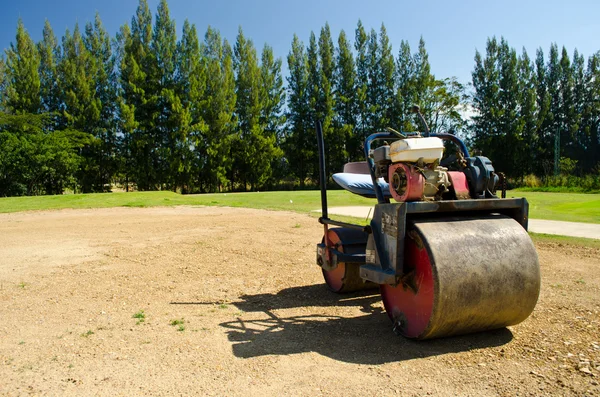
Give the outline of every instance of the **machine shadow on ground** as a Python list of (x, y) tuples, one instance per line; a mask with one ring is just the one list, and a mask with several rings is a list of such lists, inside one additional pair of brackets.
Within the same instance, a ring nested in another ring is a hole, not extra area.
[[(413, 341), (394, 334), (391, 328), (391, 323), (382, 308), (374, 305), (381, 300), (377, 290), (341, 296), (327, 291), (325, 285), (313, 285), (285, 289), (273, 294), (242, 295), (239, 302), (231, 303), (244, 312), (261, 312), (265, 314), (264, 318), (257, 320), (246, 320), (241, 317), (236, 320), (220, 324), (227, 332), (235, 357), (247, 358), (265, 355), (286, 355), (307, 352), (315, 352), (342, 362), (362, 364), (381, 364), (504, 345), (513, 339), (512, 332), (506, 328), (477, 334), (426, 341)], [(273, 311), (282, 309), (305, 308), (305, 312), (310, 313), (312, 306), (316, 313), (321, 312), (318, 307), (329, 307), (360, 306), (360, 310), (366, 314), (356, 317), (347, 317), (318, 314), (309, 314), (284, 317), (276, 315)]]

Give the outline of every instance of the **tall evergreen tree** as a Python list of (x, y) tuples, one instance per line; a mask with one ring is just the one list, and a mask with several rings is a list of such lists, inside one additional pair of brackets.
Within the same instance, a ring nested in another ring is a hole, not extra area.
[(521, 147), (517, 148), (519, 152), (519, 162), (517, 165), (522, 171), (522, 175), (527, 175), (535, 172), (535, 166), (538, 156), (538, 126), (538, 115), (539, 111), (537, 97), (537, 90), (538, 86), (536, 76), (534, 64), (530, 59), (524, 47), (522, 53), (518, 61), (519, 65), (518, 80), (519, 89), (521, 94), (520, 115), (520, 120), (522, 127), (522, 142)]
[(156, 82), (152, 79), (154, 66), (153, 55), (151, 50), (152, 32), (152, 17), (146, 0), (140, 0), (135, 14), (132, 18), (130, 34), (127, 27), (122, 29), (122, 35), (124, 40), (121, 61), (121, 71), (120, 80), (121, 90), (120, 111), (123, 130), (126, 135), (125, 141), (129, 160), (126, 163), (126, 181), (130, 174), (140, 190), (156, 189), (158, 180), (155, 166), (158, 162), (155, 142), (154, 125), (156, 118)]
[(156, 152), (153, 165), (157, 176), (157, 181), (160, 185), (176, 190), (181, 158), (179, 152), (180, 142), (185, 140), (189, 122), (187, 114), (182, 114), (183, 110), (180, 98), (176, 95), (175, 77), (177, 40), (175, 22), (171, 19), (167, 1), (161, 0), (158, 6), (153, 32), (151, 45), (152, 63), (150, 78), (154, 84), (156, 94), (153, 100), (155, 104), (154, 114), (156, 118), (152, 130), (153, 148)]
[(354, 59), (351, 45), (346, 36), (345, 32), (342, 30), (339, 35), (336, 53), (333, 90), (334, 94), (335, 117), (334, 122), (335, 128), (341, 131), (337, 134), (345, 143), (348, 159), (354, 161), (364, 158), (364, 153), (362, 153), (362, 145), (361, 138), (356, 130), (358, 114), (358, 105), (356, 101), (356, 72)]
[(318, 41), (318, 71), (319, 75), (317, 79), (319, 88), (318, 100), (315, 106), (316, 114), (316, 121), (321, 122), (325, 141), (327, 169), (329, 174), (342, 171), (343, 166), (347, 158), (346, 144), (345, 146), (346, 138), (344, 131), (335, 127), (333, 123), (334, 113), (334, 74), (335, 70), (334, 47), (329, 25), (327, 24), (321, 29)]
[(121, 133), (117, 140), (118, 166), (118, 174), (125, 187), (126, 191), (129, 191), (131, 178), (133, 174), (133, 134), (139, 124), (135, 119), (135, 106), (130, 102), (132, 98), (126, 96), (126, 89), (129, 88), (127, 82), (127, 72), (124, 72), (123, 67), (128, 64), (126, 56), (130, 56), (127, 51), (131, 42), (131, 31), (128, 24), (124, 24), (120, 28), (115, 37), (115, 62), (118, 66), (117, 77), (117, 110), (116, 123)]
[(585, 60), (583, 56), (578, 53), (576, 48), (573, 55), (572, 69), (573, 87), (573, 113), (578, 127), (572, 129), (573, 133), (573, 139), (576, 143), (574, 147), (571, 155), (573, 159), (578, 159), (577, 170), (580, 174), (589, 170), (589, 163), (585, 159), (586, 147), (589, 147), (589, 131), (586, 131), (585, 123), (585, 118), (589, 117), (589, 114), (586, 102), (587, 100), (587, 88), (590, 84), (585, 68)]
[(274, 178), (280, 179), (284, 177), (286, 170), (281, 161), (283, 154), (282, 148), (283, 140), (283, 128), (285, 121), (285, 116), (283, 113), (283, 109), (285, 101), (285, 91), (281, 69), (282, 62), (280, 58), (275, 59), (272, 47), (265, 44), (261, 54), (261, 73), (260, 96), (261, 107), (260, 124), (264, 126), (264, 134), (273, 144), (274, 151), (271, 161), (271, 167), (273, 174), (270, 182), (272, 183)]
[[(322, 114), (322, 110), (320, 106), (321, 95), (320, 66), (317, 40), (315, 34), (311, 31), (309, 39), (309, 43), (306, 51), (307, 67), (308, 76), (307, 77), (308, 115), (307, 119), (309, 131), (314, 131), (315, 126)], [(311, 167), (312, 172), (309, 176), (314, 180), (316, 180), (318, 176), (318, 168), (315, 166)], [(313, 164), (316, 164), (317, 159), (315, 151), (312, 160)]]
[(17, 26), (16, 39), (16, 43), (11, 43), (10, 48), (6, 50), (6, 88), (4, 92), (4, 100), (6, 108), (11, 112), (15, 114), (30, 113), (38, 113), (41, 109), (40, 89), (41, 85), (39, 74), (40, 60), (40, 56), (34, 43), (25, 28), (21, 19), (19, 18)]
[(182, 127), (187, 127), (187, 131), (182, 130), (181, 138), (178, 143), (176, 158), (180, 158), (175, 185), (180, 186), (183, 193), (199, 189), (204, 157), (206, 151), (204, 137), (207, 131), (207, 127), (203, 117), (203, 110), (206, 105), (206, 75), (205, 64), (198, 39), (196, 28), (187, 19), (184, 23), (182, 36), (178, 46), (178, 53), (176, 80), (177, 94), (181, 101), (182, 109), (179, 113), (184, 121), (184, 115), (188, 117), (187, 122), (182, 123)]
[(588, 58), (586, 74), (586, 79), (588, 83), (586, 89), (585, 112), (585, 116), (583, 121), (584, 125), (584, 131), (587, 137), (588, 142), (585, 146), (586, 154), (584, 158), (585, 170), (588, 172), (597, 172), (600, 168), (600, 101), (597, 99), (600, 98), (600, 51)]
[(0, 54), (0, 112), (4, 112), (5, 111), (3, 98), (5, 97), (6, 85), (6, 81), (7, 77), (6, 72), (6, 65), (4, 59), (3, 54)]
[(93, 133), (101, 118), (101, 105), (95, 95), (95, 74), (96, 64), (94, 59), (86, 47), (77, 23), (72, 34), (67, 30), (62, 40), (63, 55), (57, 68), (59, 79), (59, 83), (62, 121), (61, 128), (82, 131), (92, 134), (95, 138), (82, 148), (82, 161), (77, 174), (78, 184), (83, 192), (101, 191), (103, 187), (95, 188), (98, 183), (98, 175), (100, 175), (98, 154), (101, 143), (101, 139)]
[(579, 126), (579, 119), (580, 115), (576, 113), (575, 105), (573, 69), (571, 63), (567, 50), (564, 46), (561, 51), (560, 66), (560, 72), (559, 93), (560, 97), (559, 114), (560, 146), (559, 153), (560, 157), (565, 157), (573, 159), (577, 153), (577, 143), (576, 139)]
[(411, 112), (411, 108), (416, 102), (416, 95), (415, 66), (409, 43), (407, 41), (401, 40), (397, 61), (396, 72), (396, 85), (397, 89), (396, 96), (396, 108), (395, 113), (397, 120), (396, 126), (402, 131), (414, 131), (418, 129), (413, 123), (413, 117)]
[(76, 24), (72, 35), (68, 28), (62, 40), (63, 56), (58, 67), (62, 109), (65, 125), (72, 128), (84, 130), (90, 128), (89, 122), (96, 122), (100, 117), (99, 109), (94, 97), (94, 60), (85, 46), (78, 23)]
[[(434, 117), (435, 110), (432, 98), (434, 92), (441, 84), (436, 82), (435, 78), (431, 73), (431, 68), (428, 54), (423, 37), (421, 36), (417, 52), (413, 55), (414, 73), (414, 104), (419, 105), (424, 116), (427, 122), (431, 125)], [(416, 116), (413, 116), (414, 120), (413, 122), (418, 130), (422, 130), (422, 127)]]
[(313, 173), (316, 156), (315, 145), (316, 139), (311, 139), (314, 135), (314, 127), (310, 116), (308, 59), (303, 43), (294, 35), (290, 52), (287, 57), (289, 73), (287, 90), (288, 94), (287, 114), (288, 128), (284, 145), (286, 158), (292, 173), (299, 179), (301, 188), (305, 186), (306, 179)]
[(360, 19), (359, 19), (355, 33), (355, 40), (354, 47), (356, 51), (356, 71), (357, 75), (356, 90), (356, 102), (358, 106), (358, 113), (357, 125), (359, 132), (361, 143), (370, 133), (368, 124), (369, 120), (369, 111), (367, 98), (367, 94), (369, 79), (369, 71), (370, 65), (368, 55), (368, 44), (369, 38), (363, 25)]
[(61, 50), (57, 39), (48, 20), (46, 20), (43, 30), (43, 37), (42, 41), (38, 43), (38, 51), (40, 55), (40, 65), (39, 69), (40, 83), (40, 90), (42, 110), (45, 112), (59, 112), (60, 96), (59, 90), (57, 66), (60, 60)]
[[(240, 26), (234, 48), (234, 60), (236, 103), (236, 110), (238, 125), (238, 129), (233, 146), (233, 169), (238, 175), (244, 191), (249, 183), (254, 188), (262, 174), (270, 172), (270, 159), (263, 162), (261, 150), (264, 143), (262, 138), (264, 127), (260, 122), (261, 109), (260, 82), (260, 70), (256, 50), (251, 40), (246, 39)], [(269, 157), (266, 152), (264, 157)]]
[(496, 66), (498, 58), (498, 44), (496, 38), (487, 39), (485, 59), (477, 50), (475, 56), (475, 67), (472, 73), (473, 86), (474, 90), (472, 101), (472, 105), (476, 113), (472, 118), (472, 126), (471, 137), (473, 146), (484, 153), (489, 157), (494, 159), (494, 155), (491, 151), (498, 147), (499, 142), (497, 140), (500, 134), (497, 124), (497, 118), (499, 102), (499, 72)]
[(540, 47), (536, 53), (535, 67), (536, 69), (536, 80), (537, 106), (538, 110), (537, 117), (537, 147), (536, 152), (537, 156), (537, 160), (534, 166), (534, 172), (538, 175), (546, 175), (552, 164), (552, 153), (553, 147), (550, 143), (553, 135), (552, 131), (552, 121), (550, 113), (550, 97), (548, 89), (548, 81), (546, 65), (543, 51)]
[(110, 188), (110, 182), (117, 171), (118, 163), (116, 158), (117, 154), (117, 125), (115, 117), (117, 109), (117, 78), (115, 68), (116, 62), (112, 50), (111, 40), (101, 21), (100, 15), (96, 13), (94, 23), (87, 23), (83, 40), (86, 48), (91, 57), (92, 91), (95, 105), (98, 110), (99, 117), (94, 120), (88, 120), (88, 129), (97, 140), (97, 145), (91, 149), (98, 168), (97, 174), (92, 177), (91, 190), (96, 191), (104, 191)]
[(379, 42), (377, 32), (372, 28), (368, 36), (367, 53), (368, 66), (367, 73), (368, 80), (367, 80), (366, 103), (367, 108), (366, 121), (366, 126), (369, 134), (377, 130), (381, 130), (382, 109), (380, 100), (382, 96), (382, 85), (380, 69), (380, 57)]
[(209, 26), (205, 36), (204, 53), (207, 64), (207, 77), (206, 92), (207, 102), (203, 110), (203, 118), (207, 125), (207, 130), (205, 137), (206, 156), (203, 165), (203, 190), (214, 191), (229, 185), (232, 169), (232, 143), (236, 122), (234, 114), (236, 101), (235, 88), (235, 77), (233, 69), (232, 51), (230, 46), (226, 40), (222, 40), (219, 32)]
[[(424, 39), (420, 38), (418, 53), (414, 53), (410, 62), (402, 61), (408, 66), (407, 71), (403, 71), (402, 84), (406, 86), (407, 98), (412, 98), (412, 104), (404, 100), (403, 107), (407, 112), (415, 104), (419, 105), (431, 132), (457, 133), (463, 129), (465, 123), (460, 112), (462, 104), (465, 100), (464, 86), (458, 82), (455, 78), (437, 79), (432, 75)], [(409, 128), (422, 130), (423, 126), (416, 116), (412, 116), (412, 123), (407, 123)], [(403, 49), (401, 56), (405, 57), (407, 49)]]
[(557, 139), (560, 139), (561, 131), (561, 100), (560, 81), (562, 74), (561, 65), (559, 57), (558, 48), (556, 44), (552, 44), (549, 53), (549, 58), (547, 68), (547, 86), (549, 98), (549, 108), (547, 129), (545, 133), (545, 145), (547, 156), (543, 165), (545, 174), (549, 175), (557, 171), (558, 164), (555, 158), (557, 148), (555, 147)]
[(502, 148), (513, 148), (517, 149), (516, 153), (510, 150), (500, 150), (496, 152), (494, 160), (498, 162), (500, 169), (510, 175), (517, 176), (522, 176), (523, 168), (516, 166), (515, 162), (518, 162), (518, 149), (522, 147), (521, 136), (522, 130), (522, 126), (519, 119), (519, 110), (521, 101), (520, 94), (521, 96), (520, 88), (518, 84), (518, 63), (516, 51), (510, 47), (505, 39), (501, 37), (501, 41), (498, 49), (499, 85), (499, 113), (497, 121), (499, 134), (498, 138)]
[(396, 75), (395, 62), (390, 41), (384, 24), (382, 23), (379, 34), (379, 50), (378, 63), (379, 69), (378, 74), (381, 87), (381, 95), (379, 99), (380, 103), (381, 113), (378, 129), (382, 129), (389, 127), (400, 128), (399, 119), (396, 114), (394, 105), (395, 99), (395, 77)]

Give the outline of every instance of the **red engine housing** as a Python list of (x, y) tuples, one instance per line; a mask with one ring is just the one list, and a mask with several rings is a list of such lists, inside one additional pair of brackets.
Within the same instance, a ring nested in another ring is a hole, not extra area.
[(403, 163), (397, 163), (389, 166), (388, 174), (389, 186), (392, 196), (397, 202), (416, 201), (422, 200), (423, 196), (425, 179), (422, 174), (417, 171), (413, 166)]

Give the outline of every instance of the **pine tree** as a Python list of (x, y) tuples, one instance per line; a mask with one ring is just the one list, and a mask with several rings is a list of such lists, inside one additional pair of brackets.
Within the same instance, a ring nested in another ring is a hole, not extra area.
[[(412, 99), (412, 103), (404, 99), (402, 103), (405, 112), (409, 112), (411, 107), (416, 104), (421, 107), (421, 111), (432, 133), (458, 133), (464, 128), (465, 124), (460, 111), (463, 103), (466, 99), (464, 86), (458, 82), (456, 78), (437, 79), (432, 75), (424, 40), (421, 37), (418, 52), (413, 55), (411, 60), (406, 60), (410, 50), (407, 43), (405, 49), (401, 49), (400, 59), (407, 70), (402, 72), (399, 86), (406, 86), (407, 98)], [(423, 126), (416, 116), (404, 115), (404, 123), (411, 129), (423, 130)]]
[(559, 108), (560, 150), (560, 157), (564, 157), (574, 159), (577, 154), (577, 143), (576, 138), (579, 127), (580, 115), (575, 112), (574, 85), (573, 70), (567, 50), (564, 46), (561, 51), (560, 66), (560, 79), (559, 86), (560, 104)]
[(586, 158), (586, 148), (590, 146), (588, 138), (590, 133), (585, 129), (586, 119), (590, 115), (586, 104), (587, 98), (586, 88), (590, 85), (585, 68), (585, 60), (583, 56), (578, 53), (576, 48), (573, 55), (572, 69), (573, 87), (573, 110), (574, 120), (578, 126), (572, 126), (574, 145), (572, 153), (572, 158), (578, 160), (577, 167), (580, 173), (591, 171), (591, 164)]
[(239, 175), (239, 180), (242, 184), (242, 188), (246, 191), (248, 183), (253, 188), (262, 174), (270, 171), (270, 161), (266, 162), (261, 160), (262, 155), (261, 150), (262, 143), (263, 127), (260, 123), (261, 108), (260, 97), (260, 71), (256, 51), (252, 41), (246, 39), (240, 26), (234, 47), (234, 60), (236, 100), (236, 110), (238, 125), (236, 137), (233, 146), (233, 168)]
[(216, 191), (228, 185), (230, 181), (232, 169), (232, 141), (236, 123), (234, 114), (236, 101), (235, 88), (235, 78), (233, 68), (231, 47), (226, 40), (222, 40), (219, 32), (209, 26), (205, 36), (204, 53), (207, 64), (206, 73), (207, 77), (206, 92), (207, 102), (203, 109), (203, 118), (207, 125), (207, 131), (205, 137), (206, 156), (203, 162), (203, 191)]
[(58, 112), (60, 104), (57, 65), (60, 60), (61, 50), (56, 37), (48, 20), (46, 20), (43, 30), (43, 37), (42, 41), (38, 43), (38, 50), (40, 57), (40, 65), (39, 70), (41, 103), (43, 112)]
[(555, 140), (561, 136), (561, 102), (560, 81), (562, 73), (560, 60), (559, 59), (558, 48), (556, 44), (552, 44), (550, 49), (547, 70), (547, 86), (549, 98), (549, 106), (547, 130), (545, 134), (545, 151), (547, 154), (544, 164), (545, 175), (549, 175), (558, 171), (556, 167), (558, 166), (555, 160)]
[(484, 153), (489, 157), (493, 159), (494, 155), (493, 150), (498, 147), (497, 137), (500, 135), (497, 124), (497, 117), (499, 102), (499, 73), (496, 66), (498, 58), (498, 44), (495, 37), (487, 40), (485, 59), (477, 50), (475, 56), (475, 67), (472, 73), (472, 79), (474, 91), (472, 101), (472, 105), (476, 113), (472, 118), (471, 133), (472, 146)]
[(154, 124), (156, 119), (156, 100), (157, 86), (153, 76), (153, 55), (151, 50), (152, 32), (152, 17), (146, 0), (140, 0), (135, 14), (132, 18), (130, 34), (127, 27), (122, 29), (122, 35), (124, 40), (121, 61), (121, 68), (120, 83), (121, 87), (120, 116), (126, 136), (125, 140), (129, 159), (126, 163), (126, 182), (130, 174), (140, 190), (157, 189), (157, 175), (155, 170), (158, 162), (157, 151), (155, 144)]
[(534, 63), (529, 58), (524, 47), (522, 53), (518, 61), (519, 65), (518, 80), (519, 89), (521, 93), (520, 116), (522, 127), (522, 144), (518, 149), (520, 161), (517, 165), (522, 171), (522, 175), (527, 175), (535, 172), (535, 166), (538, 156), (538, 121), (537, 82)]
[(553, 156), (553, 146), (548, 143), (552, 141), (553, 132), (552, 134), (550, 111), (550, 96), (548, 90), (548, 82), (546, 64), (543, 51), (540, 47), (536, 53), (535, 67), (536, 69), (536, 79), (537, 107), (538, 111), (537, 116), (537, 129), (538, 127), (536, 154), (537, 159), (533, 172), (537, 175), (547, 175), (552, 166)]
[(521, 161), (518, 157), (519, 154), (503, 148), (521, 148), (522, 144), (521, 140), (522, 126), (518, 116), (521, 101), (520, 96), (521, 91), (518, 82), (518, 64), (516, 51), (510, 47), (505, 39), (502, 37), (498, 50), (499, 82), (499, 100), (498, 104), (499, 116), (497, 120), (499, 134), (497, 143), (504, 149), (496, 151), (493, 161), (497, 162), (497, 167), (511, 176), (522, 176), (523, 168), (515, 166), (515, 162)]
[(6, 75), (6, 68), (4, 59), (2, 55), (0, 55), (0, 112), (4, 112), (4, 108), (2, 98), (4, 98), (5, 87)]
[(71, 128), (89, 131), (90, 127), (89, 122), (96, 122), (100, 117), (100, 112), (94, 97), (94, 73), (95, 65), (91, 55), (86, 48), (78, 24), (76, 24), (72, 35), (68, 28), (62, 40), (62, 47), (63, 55), (58, 66), (60, 92), (61, 92), (62, 113), (65, 125)]
[(416, 90), (415, 67), (414, 62), (409, 43), (407, 41), (401, 40), (400, 49), (398, 54), (396, 70), (396, 85), (397, 89), (396, 94), (396, 107), (395, 114), (397, 118), (397, 130), (411, 132), (419, 129), (413, 123), (413, 119), (411, 111), (411, 107), (416, 103), (416, 97), (415, 88)]
[[(315, 34), (311, 31), (309, 42), (306, 53), (307, 65), (307, 91), (308, 103), (307, 122), (308, 131), (313, 132), (322, 112), (319, 107), (321, 98), (321, 91), (320, 70), (318, 48), (317, 42)], [(316, 180), (318, 176), (318, 168), (316, 165), (318, 160), (316, 151), (313, 151), (313, 157), (309, 160), (311, 172), (309, 176), (312, 180)], [(314, 140), (310, 140), (309, 135), (304, 138), (309, 139), (310, 145), (314, 145)]]
[(284, 144), (285, 154), (291, 171), (299, 180), (301, 188), (305, 186), (305, 180), (313, 173), (316, 156), (315, 145), (316, 139), (311, 139), (314, 135), (314, 127), (310, 119), (309, 86), (308, 58), (303, 43), (294, 35), (290, 52), (287, 57), (289, 73), (287, 90), (288, 94), (287, 114), (288, 128)]
[(14, 114), (31, 113), (38, 113), (41, 109), (40, 89), (41, 85), (39, 74), (40, 61), (40, 57), (36, 47), (25, 28), (21, 19), (19, 18), (17, 27), (16, 38), (16, 43), (11, 43), (10, 47), (6, 52), (6, 89), (4, 93), (4, 97), (5, 107)]
[(377, 32), (372, 28), (368, 36), (367, 53), (367, 59), (368, 65), (367, 74), (368, 80), (367, 80), (366, 103), (367, 108), (366, 121), (366, 126), (369, 134), (381, 130), (382, 110), (380, 100), (382, 96), (382, 85), (380, 69), (380, 57), (379, 42)]
[(309, 38), (309, 44), (306, 51), (308, 76), (307, 81), (307, 89), (309, 109), (310, 118), (309, 122), (314, 126), (318, 120), (317, 107), (320, 100), (320, 82), (318, 46), (315, 34), (311, 31)]
[(358, 114), (358, 105), (356, 101), (356, 82), (357, 78), (354, 59), (351, 46), (343, 30), (339, 33), (334, 75), (334, 105), (335, 117), (334, 122), (335, 128), (341, 132), (337, 135), (345, 142), (348, 159), (352, 161), (356, 161), (364, 158), (361, 139), (356, 129)]
[[(426, 120), (430, 126), (433, 124), (435, 110), (432, 98), (436, 89), (442, 85), (435, 81), (435, 77), (431, 73), (431, 69), (424, 39), (421, 36), (417, 53), (413, 54), (414, 74), (414, 105), (419, 105)], [(419, 120), (413, 115), (413, 123), (419, 131), (423, 129)]]
[(91, 68), (94, 103), (98, 109), (99, 115), (98, 119), (87, 121), (89, 130), (98, 141), (98, 145), (93, 148), (93, 154), (98, 165), (98, 173), (93, 176), (92, 191), (105, 191), (110, 189), (110, 183), (117, 171), (117, 126), (115, 116), (117, 109), (117, 78), (115, 70), (116, 62), (112, 52), (111, 40), (102, 23), (100, 15), (96, 13), (94, 24), (90, 23), (86, 24), (85, 33), (83, 40), (86, 48), (91, 57), (92, 64)]
[(261, 105), (260, 123), (264, 128), (264, 133), (273, 146), (272, 152), (271, 167), (273, 174), (269, 183), (273, 184), (273, 178), (280, 179), (284, 177), (286, 171), (281, 162), (283, 154), (282, 148), (283, 140), (283, 128), (285, 121), (285, 117), (283, 113), (283, 109), (285, 101), (285, 91), (281, 69), (282, 62), (280, 58), (275, 59), (273, 49), (269, 46), (265, 44), (261, 54), (261, 58), (260, 101)]
[(379, 125), (378, 129), (384, 129), (387, 127), (400, 128), (399, 122), (399, 118), (396, 113), (394, 104), (395, 98), (395, 77), (396, 73), (394, 57), (392, 51), (392, 47), (384, 24), (382, 23), (379, 34), (379, 50), (380, 52), (378, 57), (379, 75), (381, 90), (379, 101), (381, 110), (381, 120), (378, 121)]
[(329, 174), (337, 172), (341, 172), (348, 156), (345, 145), (346, 141), (346, 136), (345, 131), (335, 127), (333, 123), (334, 115), (334, 94), (333, 90), (335, 66), (334, 53), (334, 47), (329, 26), (327, 22), (320, 32), (318, 43), (318, 67), (319, 75), (317, 80), (319, 88), (317, 96), (318, 99), (315, 108), (317, 121), (321, 123), (325, 141), (326, 159), (326, 168)]
[(600, 98), (600, 51), (588, 58), (586, 74), (586, 79), (588, 83), (586, 89), (586, 97), (585, 104), (586, 108), (584, 120), (583, 119), (585, 133), (589, 142), (586, 146), (586, 154), (584, 158), (584, 163), (587, 171), (597, 172), (600, 168), (600, 101), (597, 99)]
[(130, 58), (128, 60), (131, 40), (131, 31), (128, 24), (124, 24), (120, 28), (115, 38), (115, 64), (119, 65), (117, 81), (117, 113), (116, 122), (122, 134), (117, 140), (118, 156), (117, 160), (118, 164), (119, 175), (124, 183), (126, 191), (129, 191), (131, 179), (134, 171), (133, 146), (133, 135), (139, 124), (135, 119), (135, 106), (131, 102), (133, 98), (127, 95), (126, 90), (131, 88), (128, 82), (128, 75), (133, 71), (124, 68), (133, 66)]
[(62, 40), (62, 49), (63, 55), (57, 68), (62, 112), (61, 129), (72, 129), (88, 133), (94, 136), (90, 143), (82, 148), (82, 160), (77, 175), (78, 184), (84, 193), (101, 190), (101, 185), (98, 189), (99, 162), (98, 155), (101, 140), (94, 134), (95, 128), (101, 118), (101, 112), (99, 100), (95, 96), (95, 84), (94, 80), (96, 65), (95, 61), (85, 46), (78, 24), (76, 24), (72, 34), (67, 30)]
[(153, 82), (156, 90), (154, 114), (156, 118), (153, 128), (153, 148), (156, 152), (153, 165), (157, 175), (157, 181), (159, 185), (176, 190), (179, 170), (181, 163), (181, 157), (178, 149), (186, 137), (189, 118), (182, 107), (180, 98), (176, 95), (175, 78), (177, 40), (175, 23), (170, 17), (167, 1), (161, 0), (158, 6), (153, 32), (151, 45), (152, 63), (150, 78)]
[(368, 48), (368, 36), (360, 19), (359, 19), (357, 27), (355, 31), (355, 41), (354, 45), (356, 52), (356, 71), (357, 75), (356, 86), (356, 102), (358, 106), (358, 113), (357, 125), (361, 143), (370, 133), (368, 124), (369, 120), (369, 112), (367, 98), (367, 94), (369, 78), (369, 61), (367, 52)]
[(177, 94), (182, 104), (182, 109), (179, 113), (184, 121), (184, 115), (189, 115), (187, 121), (187, 134), (182, 134), (178, 149), (178, 155), (180, 160), (176, 185), (181, 186), (182, 193), (199, 190), (201, 182), (199, 179), (202, 172), (202, 161), (206, 152), (204, 136), (208, 130), (202, 114), (206, 101), (205, 95), (206, 89), (206, 75), (205, 64), (198, 39), (196, 28), (186, 20), (184, 23), (182, 36), (178, 46), (178, 54), (176, 80)]

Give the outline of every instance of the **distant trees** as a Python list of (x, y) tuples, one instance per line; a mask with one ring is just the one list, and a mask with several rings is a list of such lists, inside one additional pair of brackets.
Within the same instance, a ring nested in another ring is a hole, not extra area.
[(105, 29), (99, 15), (82, 29), (77, 24), (58, 38), (47, 20), (39, 42), (35, 44), (19, 19), (14, 41), (0, 58), (0, 195), (53, 194), (69, 189), (79, 192), (108, 192), (115, 183), (141, 190), (168, 189), (184, 193), (268, 189), (283, 186), (312, 186), (317, 178), (318, 165), (314, 127), (319, 120), (323, 125), (329, 174), (340, 171), (346, 162), (364, 159), (363, 141), (370, 133), (390, 127), (408, 132), (422, 129), (411, 108), (418, 104), (433, 132), (466, 133), (470, 145), (493, 160), (496, 168), (517, 179), (529, 174), (550, 175), (558, 171), (583, 174), (597, 171), (600, 160), (600, 52), (586, 60), (576, 51), (571, 55), (552, 44), (547, 58), (540, 48), (531, 59), (524, 49), (519, 55), (504, 39), (489, 38), (484, 55), (476, 51), (471, 93), (454, 78), (438, 78), (432, 74), (423, 38), (414, 52), (405, 40), (394, 49), (384, 25), (368, 31), (359, 20), (352, 39), (342, 30), (335, 38), (328, 24), (310, 35), (306, 46), (295, 34), (286, 58), (288, 75), (282, 76), (282, 61), (267, 44), (259, 51), (240, 28), (232, 46), (210, 25), (201, 39), (194, 25), (185, 20), (179, 35), (166, 0), (160, 0), (154, 18), (145, 0), (140, 0), (135, 15), (113, 38)]
[(599, 53), (589, 57), (586, 68), (584, 57), (574, 50), (572, 61), (564, 47), (560, 52), (556, 44), (551, 45), (547, 61), (541, 48), (537, 50), (535, 61), (532, 61), (524, 49), (520, 55), (503, 39), (490, 38), (487, 43), (485, 56), (476, 51), (475, 68), (472, 74), (474, 91), (472, 105), (475, 111), (470, 128), (471, 144), (493, 160), (497, 168), (516, 178), (522, 178), (526, 175), (533, 174), (544, 177), (559, 172), (562, 164), (571, 164), (571, 167), (563, 167), (562, 172), (582, 174), (596, 172), (600, 159), (599, 145), (600, 95), (597, 82), (600, 77), (598, 69)]
[(288, 125), (284, 147), (285, 158), (290, 160), (290, 172), (300, 180), (301, 186), (307, 178), (316, 179), (317, 163), (314, 127), (317, 120), (322, 122), (326, 149), (327, 169), (330, 174), (341, 170), (345, 162), (364, 159), (363, 142), (369, 134), (390, 127), (407, 131), (415, 131), (422, 128), (410, 110), (413, 105), (419, 105), (432, 130), (436, 132), (449, 131), (457, 132), (464, 129), (466, 123), (462, 116), (461, 110), (466, 103), (465, 88), (454, 79), (438, 80), (431, 72), (424, 40), (420, 41), (418, 52), (412, 54), (408, 42), (402, 42), (398, 57), (394, 59), (393, 50), (384, 25), (380, 27), (379, 34), (374, 29), (367, 33), (359, 20), (355, 33), (354, 51), (344, 31), (340, 32), (335, 47), (327, 23), (321, 30), (318, 41), (315, 34), (311, 33), (307, 48), (295, 35), (288, 58)]

